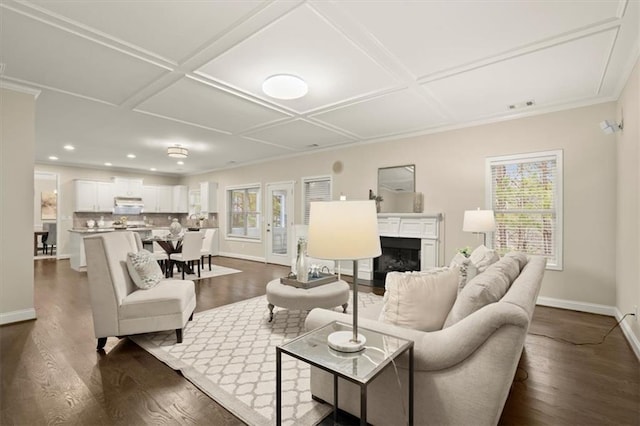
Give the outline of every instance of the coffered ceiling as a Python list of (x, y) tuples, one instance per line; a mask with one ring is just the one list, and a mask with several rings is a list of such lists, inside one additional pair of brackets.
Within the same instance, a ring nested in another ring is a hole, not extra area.
[[(102, 167), (109, 161), (117, 169), (176, 174), (190, 174), (366, 141), (386, 140), (616, 99), (638, 54), (640, 6), (638, 0), (576, 1), (432, 1), (236, 1), (142, 0), (130, 1), (2, 0), (0, 7), (0, 81), (5, 88), (17, 85), (42, 90), (36, 105), (36, 162), (48, 163), (53, 155), (60, 164)], [(275, 100), (262, 92), (261, 85), (268, 76), (283, 73), (297, 75), (307, 82), (310, 92), (296, 100)], [(176, 144), (187, 147), (191, 153), (182, 166), (166, 156), (166, 147)], [(65, 144), (74, 145), (75, 151), (63, 150)]]

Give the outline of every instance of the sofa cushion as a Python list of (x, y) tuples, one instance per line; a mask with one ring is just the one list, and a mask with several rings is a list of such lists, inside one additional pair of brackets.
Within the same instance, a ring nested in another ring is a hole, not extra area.
[(387, 274), (385, 285), (386, 289), (383, 300), (383, 306), (379, 320), (387, 323), (423, 331), (432, 331), (441, 329), (447, 315), (456, 298), (459, 281), (459, 271), (457, 267), (453, 268), (435, 268), (428, 271), (418, 272), (392, 272)]
[(509, 278), (499, 267), (488, 269), (484, 272), (477, 275), (465, 286), (459, 294), (445, 320), (443, 327), (446, 328), (456, 323), (486, 305), (500, 300), (508, 290), (510, 283)]
[(519, 266), (519, 270), (521, 271), (527, 263), (528, 261), (528, 257), (525, 253), (514, 251), (505, 254), (504, 257), (512, 258), (518, 262)]
[(450, 263), (449, 268), (459, 267), (459, 280), (458, 293), (462, 290), (469, 280), (471, 280), (477, 273), (477, 268), (471, 262), (469, 258), (464, 256), (462, 253), (458, 252), (453, 258)]
[(144, 290), (152, 288), (160, 282), (164, 277), (160, 267), (155, 259), (153, 254), (144, 249), (137, 252), (131, 252), (127, 253), (127, 260), (126, 262), (128, 271), (131, 278), (137, 287)]
[(487, 272), (495, 269), (501, 272), (506, 276), (508, 280), (509, 286), (513, 283), (520, 273), (520, 268), (518, 260), (512, 257), (504, 256), (498, 261), (489, 266), (485, 272)]
[(483, 272), (492, 264), (498, 261), (500, 258), (496, 251), (488, 248), (482, 245), (473, 250), (469, 258), (470, 262), (476, 267), (479, 273)]

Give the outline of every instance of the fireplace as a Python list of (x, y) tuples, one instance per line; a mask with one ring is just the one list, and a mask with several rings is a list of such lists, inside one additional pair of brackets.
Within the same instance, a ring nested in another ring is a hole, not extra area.
[(384, 286), (386, 275), (388, 272), (397, 271), (401, 272), (408, 271), (419, 271), (421, 268), (420, 261), (421, 239), (417, 238), (380, 237), (381, 248), (382, 252), (381, 256), (374, 259), (373, 266), (373, 281), (375, 286)]

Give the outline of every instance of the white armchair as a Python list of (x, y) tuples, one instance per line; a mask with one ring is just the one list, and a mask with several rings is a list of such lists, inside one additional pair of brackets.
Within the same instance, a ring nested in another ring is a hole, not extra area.
[(182, 342), (182, 331), (186, 324), (192, 317), (196, 304), (195, 290), (193, 281), (174, 280), (163, 280), (150, 289), (140, 290), (133, 282), (129, 274), (126, 263), (128, 252), (137, 252), (143, 247), (139, 235), (133, 232), (122, 232), (118, 231), (86, 237), (84, 241), (87, 263), (87, 269), (95, 335), (98, 340), (96, 350), (100, 350), (105, 346), (108, 336), (124, 336), (142, 333), (175, 329), (178, 344)]

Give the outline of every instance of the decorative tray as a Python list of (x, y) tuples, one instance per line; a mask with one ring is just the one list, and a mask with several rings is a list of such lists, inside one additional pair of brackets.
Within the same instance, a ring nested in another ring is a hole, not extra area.
[(316, 278), (310, 276), (307, 283), (299, 282), (296, 278), (284, 277), (280, 279), (281, 283), (287, 285), (293, 286), (299, 288), (308, 289), (333, 282), (338, 281), (337, 275), (324, 273), (320, 273), (320, 276)]

